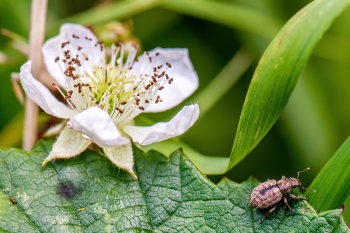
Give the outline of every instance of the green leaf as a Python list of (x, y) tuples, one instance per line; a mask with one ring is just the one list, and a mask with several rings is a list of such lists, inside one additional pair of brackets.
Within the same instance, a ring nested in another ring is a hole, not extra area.
[[(217, 185), (213, 184), (190, 163), (181, 150), (177, 150), (168, 158), (155, 151), (151, 151), (146, 154), (135, 146), (134, 151), (136, 164), (135, 169), (140, 180), (135, 180), (127, 173), (116, 168), (103, 156), (91, 151), (86, 151), (77, 157), (66, 160), (59, 160), (42, 168), (39, 166), (52, 146), (51, 142), (39, 141), (31, 153), (16, 149), (0, 149), (0, 232), (7, 232), (269, 232), (273, 231), (282, 232), (350, 232), (343, 219), (341, 209), (333, 210), (317, 214), (306, 201), (290, 201), (294, 213), (287, 212), (285, 206), (281, 205), (261, 224), (260, 220), (267, 212), (253, 209), (249, 203), (250, 192), (260, 182), (251, 178), (241, 184), (235, 183), (225, 178)], [(9, 201), (10, 196), (16, 200), (16, 205)]]
[(241, 115), (228, 168), (230, 169), (242, 160), (260, 141), (266, 134), (278, 118), (286, 105), (291, 94), (304, 67), (305, 67), (313, 48), (333, 21), (349, 3), (349, 0), (316, 0), (307, 5), (288, 21), (268, 47), (260, 61), (252, 79), (245, 101)]
[(318, 212), (322, 211), (338, 208), (345, 202), (350, 193), (350, 136), (342, 145), (322, 169), (312, 183), (309, 188), (318, 191), (314, 193), (307, 191), (306, 195), (311, 203)]
[[(265, 15), (255, 10), (239, 6), (239, 4), (232, 2), (227, 3), (222, 1), (202, 0), (164, 0), (159, 3), (161, 7), (180, 13), (207, 20), (233, 28), (242, 30), (260, 35), (267, 38), (270, 38), (275, 35), (282, 23), (277, 19), (267, 15)], [(262, 27), (259, 25), (265, 25)]]
[(104, 6), (95, 7), (90, 9), (86, 11), (62, 20), (58, 22), (55, 22), (54, 26), (50, 27), (50, 34), (54, 35), (57, 33), (58, 29), (63, 23), (67, 22), (83, 24), (87, 25), (88, 24), (93, 24), (104, 23), (113, 20), (121, 20), (152, 8), (158, 4), (159, 0), (129, 0), (125, 1), (119, 1), (115, 3)]

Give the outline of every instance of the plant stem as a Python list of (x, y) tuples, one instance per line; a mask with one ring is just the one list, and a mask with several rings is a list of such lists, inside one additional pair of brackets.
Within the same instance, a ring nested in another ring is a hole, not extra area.
[[(31, 25), (29, 42), (30, 42), (29, 58), (32, 62), (31, 72), (34, 77), (39, 77), (40, 71), (42, 64), (42, 58), (41, 47), (43, 43), (45, 33), (45, 29), (47, 6), (47, 0), (32, 0), (31, 17)], [(23, 144), (23, 150), (30, 150), (33, 146), (37, 138), (37, 123), (39, 108), (31, 99), (27, 98), (25, 104), (25, 110)]]

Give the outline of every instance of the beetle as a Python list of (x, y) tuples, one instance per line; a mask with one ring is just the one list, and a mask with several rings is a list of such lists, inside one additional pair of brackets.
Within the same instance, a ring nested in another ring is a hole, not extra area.
[[(251, 206), (257, 209), (266, 209), (270, 208), (268, 212), (261, 220), (262, 223), (267, 216), (271, 213), (276, 210), (277, 205), (283, 198), (283, 201), (290, 211), (293, 212), (293, 211), (289, 205), (287, 199), (287, 194), (291, 198), (296, 199), (307, 200), (307, 198), (300, 196), (296, 196), (291, 193), (292, 189), (299, 187), (305, 189), (307, 188), (302, 187), (300, 182), (298, 178), (300, 173), (309, 170), (307, 167), (305, 170), (299, 171), (296, 178), (292, 177), (288, 178), (284, 176), (278, 181), (274, 180), (269, 180), (260, 184), (253, 189), (250, 196), (250, 202)], [(316, 190), (310, 190), (314, 192)]]
[(16, 200), (12, 197), (10, 197), (9, 200), (14, 204), (16, 204)]

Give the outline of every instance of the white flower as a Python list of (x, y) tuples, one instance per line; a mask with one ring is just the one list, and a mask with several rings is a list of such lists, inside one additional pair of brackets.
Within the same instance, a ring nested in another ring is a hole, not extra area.
[[(44, 160), (43, 165), (54, 159), (73, 157), (85, 150), (92, 141), (102, 148), (106, 156), (117, 166), (128, 171), (136, 178), (133, 169), (133, 158), (131, 140), (142, 145), (146, 145), (164, 140), (184, 133), (197, 120), (199, 113), (199, 108), (197, 104), (186, 106), (169, 122), (158, 123), (149, 127), (139, 127), (133, 125), (133, 119), (142, 112), (158, 112), (167, 110), (177, 105), (194, 92), (198, 86), (198, 78), (189, 59), (187, 49), (164, 49), (158, 48), (137, 58), (136, 59), (137, 48), (132, 48), (124, 62), (124, 46), (112, 46), (110, 64), (106, 63), (105, 51), (103, 43), (99, 42), (91, 31), (83, 26), (71, 24), (66, 24), (61, 27), (59, 35), (48, 40), (44, 45), (42, 50), (46, 66), (51, 75), (55, 78), (58, 84), (53, 84), (52, 88), (58, 89), (64, 98), (65, 104), (57, 100), (43, 84), (34, 79), (30, 72), (32, 62), (25, 63), (21, 68), (20, 76), (22, 85), (28, 96), (34, 101), (47, 113), (60, 118), (68, 119), (67, 126), (63, 128), (48, 157)], [(64, 87), (62, 91), (58, 86)]]

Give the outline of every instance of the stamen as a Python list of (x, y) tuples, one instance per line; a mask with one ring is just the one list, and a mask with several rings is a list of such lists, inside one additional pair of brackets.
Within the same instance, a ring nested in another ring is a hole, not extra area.
[[(58, 89), (60, 93), (72, 108), (78, 111), (81, 111), (93, 106), (98, 106), (109, 114), (116, 125), (127, 123), (147, 108), (150, 104), (164, 102), (156, 92), (163, 90), (167, 85), (172, 83), (173, 79), (166, 73), (168, 68), (171, 68), (170, 63), (157, 64), (157, 60), (154, 56), (160, 56), (159, 52), (151, 54), (145, 50), (144, 55), (141, 60), (136, 55), (139, 48), (135, 45), (132, 46), (124, 63), (125, 46), (119, 42), (117, 46), (113, 44), (111, 50), (111, 60), (109, 65), (105, 65), (105, 51), (103, 42), (99, 41), (95, 41), (91, 38), (85, 36), (85, 40), (90, 41), (87, 46), (87, 51), (75, 43), (72, 45), (69, 41), (61, 43), (61, 49), (63, 56), (61, 65), (60, 57), (56, 57), (55, 62), (57, 62), (66, 78), (65, 89), (68, 90), (66, 96), (55, 84), (51, 85), (53, 89)], [(95, 54), (86, 53), (89, 51), (95, 51), (98, 46), (100, 51), (98, 58), (100, 58), (96, 65)], [(74, 41), (81, 39), (78, 35), (72, 34)], [(78, 54), (74, 54), (74, 51), (79, 51)], [(92, 67), (92, 70), (85, 68)], [(74, 45), (74, 49), (69, 47)]]
[(72, 106), (74, 105), (68, 100), (70, 99), (66, 98), (66, 96), (61, 90), (55, 83), (52, 83), (51, 89), (57, 89), (63, 97), (71, 107), (72, 109), (76, 109)]

